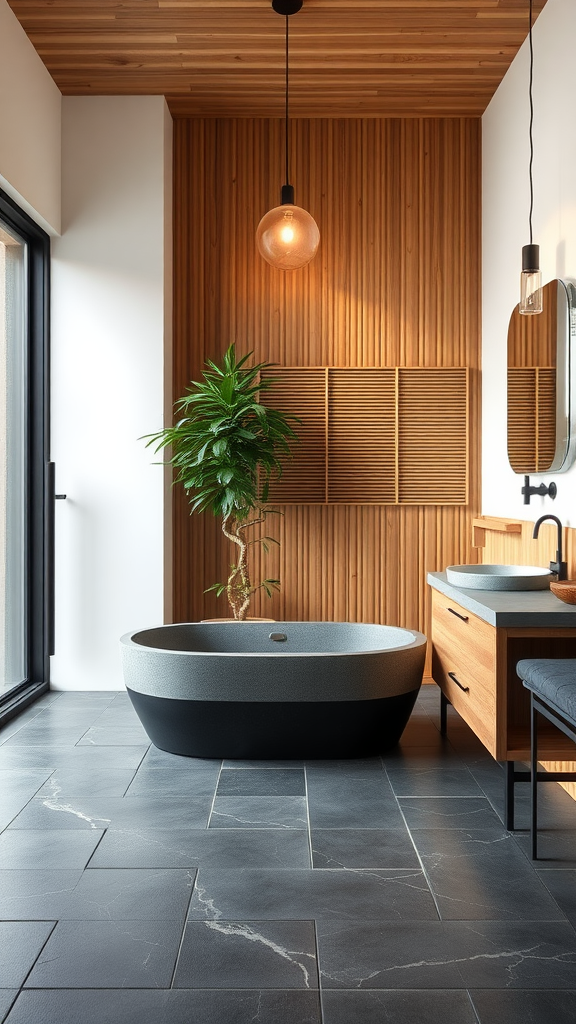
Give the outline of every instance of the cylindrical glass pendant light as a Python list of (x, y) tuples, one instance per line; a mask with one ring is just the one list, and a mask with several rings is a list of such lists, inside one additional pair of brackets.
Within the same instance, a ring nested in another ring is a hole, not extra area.
[(539, 246), (535, 244), (530, 244), (522, 247), (521, 291), (519, 313), (527, 315), (541, 313), (543, 308), (542, 281), (542, 276), (539, 266)]
[(303, 0), (272, 0), (272, 9), (286, 17), (285, 110), (285, 146), (286, 182), (281, 189), (281, 205), (269, 211), (261, 220), (257, 228), (256, 237), (258, 249), (263, 258), (272, 266), (284, 270), (293, 270), (304, 266), (310, 262), (317, 252), (320, 236), (318, 227), (314, 219), (308, 212), (294, 204), (294, 188), (289, 183), (289, 38), (288, 17), (301, 9)]
[(532, 94), (533, 78), (532, 6), (532, 0), (529, 0), (529, 47), (530, 51), (529, 72), (529, 105), (530, 109), (529, 136), (530, 151), (529, 168), (530, 201), (529, 222), (530, 243), (522, 247), (521, 290), (519, 308), (519, 313), (525, 315), (540, 314), (543, 308), (542, 277), (539, 265), (539, 245), (533, 244), (532, 235), (533, 191), (533, 98)]

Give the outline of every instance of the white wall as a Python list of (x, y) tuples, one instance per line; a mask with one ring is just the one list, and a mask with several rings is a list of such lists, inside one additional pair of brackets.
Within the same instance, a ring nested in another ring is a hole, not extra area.
[(6, 0), (0, 0), (0, 186), (41, 226), (52, 235), (60, 231), (60, 138), (61, 94), (33, 47)]
[[(508, 320), (518, 301), (522, 246), (529, 241), (528, 44), (526, 40), (483, 117), (483, 486), (482, 509), (484, 514), (534, 520), (543, 513), (557, 514), (566, 525), (576, 526), (576, 466), (564, 474), (534, 475), (533, 484), (555, 480), (559, 491), (556, 499), (535, 497), (526, 507), (520, 493), (524, 477), (514, 474), (508, 464), (506, 448), (506, 368)], [(572, 127), (574, 87), (574, 46), (576, 38), (576, 0), (549, 0), (534, 27), (534, 241), (539, 243), (543, 281), (559, 278), (576, 281), (576, 133)]]
[(63, 99), (62, 194), (62, 236), (53, 245), (52, 414), (52, 456), (56, 464), (56, 489), (69, 497), (56, 506), (56, 654), (52, 660), (52, 686), (57, 689), (113, 689), (122, 687), (118, 639), (124, 632), (163, 621), (163, 471), (139, 437), (162, 427), (164, 396), (164, 338), (171, 291), (168, 285), (171, 220), (171, 120), (163, 97), (72, 97)]

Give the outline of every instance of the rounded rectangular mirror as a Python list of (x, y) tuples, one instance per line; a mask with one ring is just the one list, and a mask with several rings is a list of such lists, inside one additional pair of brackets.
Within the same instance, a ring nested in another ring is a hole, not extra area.
[(516, 306), (510, 319), (508, 334), (507, 428), (508, 434), (508, 458), (513, 471), (520, 474), (563, 472), (571, 466), (576, 455), (576, 394), (573, 378), (576, 373), (576, 359), (570, 351), (576, 339), (576, 290), (572, 284), (554, 279), (543, 288), (543, 313), (524, 317)]

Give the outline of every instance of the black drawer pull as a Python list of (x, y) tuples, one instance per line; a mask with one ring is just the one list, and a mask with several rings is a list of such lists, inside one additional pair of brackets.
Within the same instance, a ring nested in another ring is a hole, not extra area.
[(454, 673), (448, 671), (448, 676), (454, 681), (459, 688), (465, 692), (469, 692), (469, 687), (463, 685), (457, 678)]
[(461, 614), (450, 607), (447, 608), (448, 611), (462, 620), (466, 622), (470, 619), (468, 616), (461, 615)]

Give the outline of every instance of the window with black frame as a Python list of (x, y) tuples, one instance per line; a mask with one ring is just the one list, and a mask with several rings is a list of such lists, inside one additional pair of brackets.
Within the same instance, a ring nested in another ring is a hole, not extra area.
[(0, 190), (0, 722), (10, 717), (48, 686), (51, 611), (50, 562), (52, 512), (47, 494), (49, 447), (48, 413), (49, 355), (48, 323), (50, 242), (47, 234), (4, 193)]

